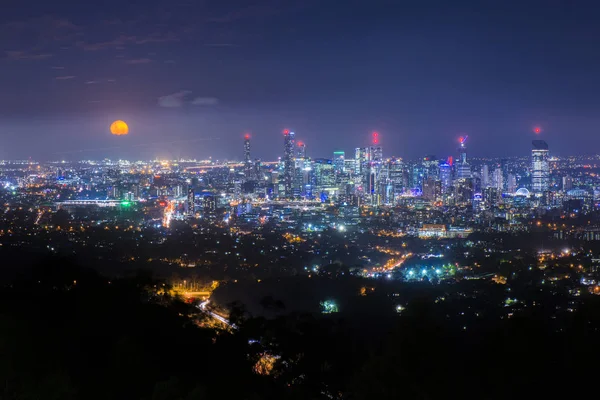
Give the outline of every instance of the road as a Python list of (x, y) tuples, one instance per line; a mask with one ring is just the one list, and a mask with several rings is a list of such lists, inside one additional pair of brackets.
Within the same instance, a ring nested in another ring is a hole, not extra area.
[(198, 308), (215, 319), (234, 329), (237, 329), (237, 326), (229, 321), (229, 320), (218, 314), (208, 309), (207, 306), (210, 300), (208, 299), (198, 305)]

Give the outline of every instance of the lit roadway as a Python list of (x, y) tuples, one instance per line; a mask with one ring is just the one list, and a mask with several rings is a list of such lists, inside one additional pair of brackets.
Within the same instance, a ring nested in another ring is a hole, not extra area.
[(218, 314), (214, 312), (207, 309), (207, 305), (210, 301), (207, 299), (198, 305), (198, 308), (209, 315), (213, 318), (217, 320), (234, 329), (237, 329), (237, 326), (229, 321), (229, 320)]

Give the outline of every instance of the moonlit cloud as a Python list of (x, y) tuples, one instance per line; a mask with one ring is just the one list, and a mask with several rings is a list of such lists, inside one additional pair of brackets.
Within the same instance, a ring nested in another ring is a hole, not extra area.
[(210, 106), (217, 105), (219, 101), (218, 100), (217, 98), (211, 97), (196, 97), (191, 103), (192, 105), (205, 106)]
[(192, 91), (183, 90), (169, 95), (159, 97), (158, 102), (159, 106), (169, 108), (175, 108), (182, 107), (185, 103), (185, 99)]
[(70, 76), (59, 76), (55, 77), (55, 80), (68, 80), (73, 79), (76, 77), (72, 75), (68, 75)]

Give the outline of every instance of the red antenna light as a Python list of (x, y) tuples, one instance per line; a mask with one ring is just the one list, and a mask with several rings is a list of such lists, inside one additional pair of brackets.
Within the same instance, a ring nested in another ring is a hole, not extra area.
[(374, 145), (379, 144), (379, 134), (377, 132), (373, 132), (372, 135), (372, 141)]
[(542, 131), (541, 127), (537, 126), (539, 127), (534, 127), (533, 131), (534, 131), (535, 134), (540, 134)]
[(449, 166), (453, 166), (453, 158), (454, 157), (450, 156), (448, 158), (448, 164)]
[(298, 144), (297, 145), (300, 147), (304, 146), (304, 142), (300, 141), (296, 143)]
[(245, 141), (246, 140), (249, 140), (250, 138), (250, 134), (248, 133), (247, 132), (244, 136)]
[(288, 135), (290, 133), (289, 129), (284, 129), (283, 132), (284, 135)]

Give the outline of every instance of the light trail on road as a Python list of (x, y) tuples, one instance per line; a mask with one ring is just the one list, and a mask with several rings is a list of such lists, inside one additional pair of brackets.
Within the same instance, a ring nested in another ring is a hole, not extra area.
[(213, 318), (217, 320), (234, 329), (238, 329), (238, 327), (227, 319), (220, 315), (207, 309), (207, 306), (210, 300), (208, 299), (198, 305), (197, 307), (201, 310), (209, 315)]

